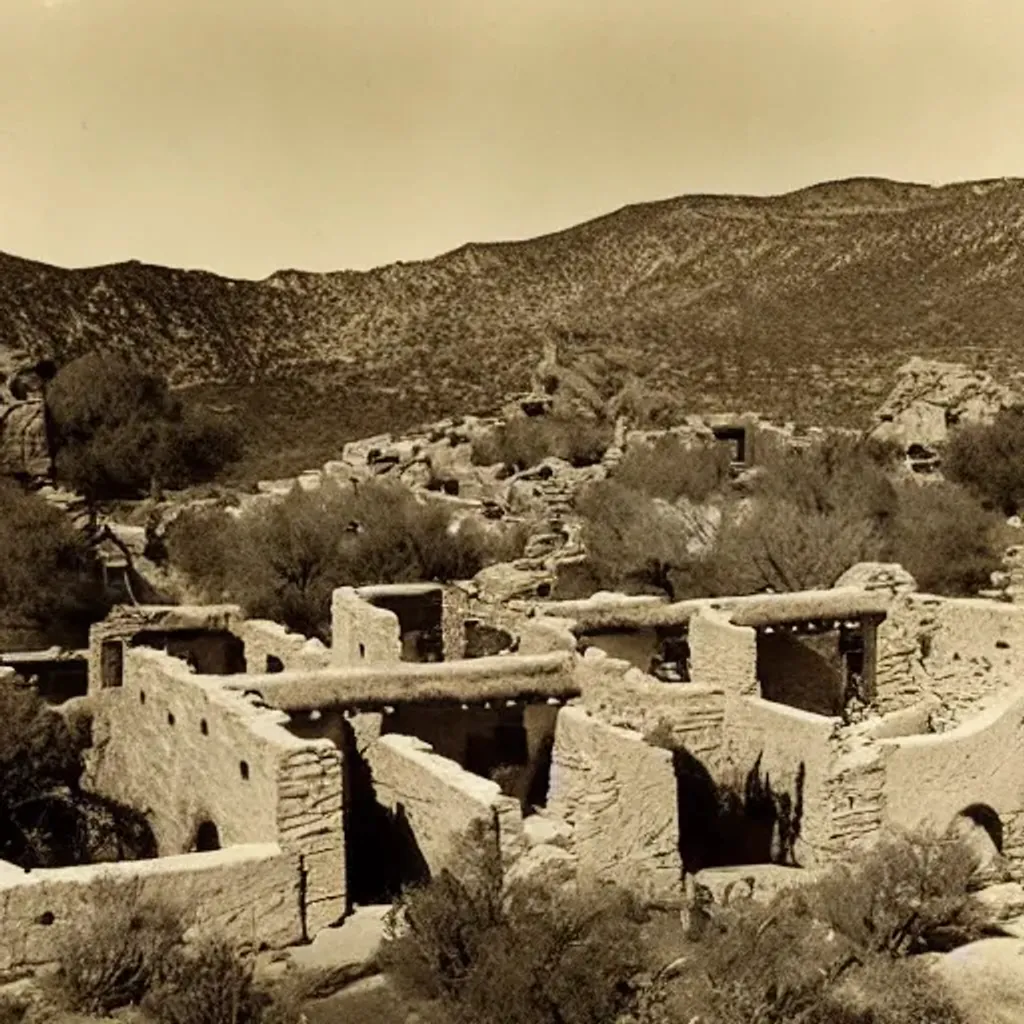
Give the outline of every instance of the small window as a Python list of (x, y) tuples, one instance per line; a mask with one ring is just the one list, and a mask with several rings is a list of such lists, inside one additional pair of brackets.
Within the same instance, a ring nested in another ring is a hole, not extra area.
[(360, 642), (358, 646), (359, 654), (360, 659), (364, 659), (366, 655), (366, 649), (364, 644)]
[(284, 665), (281, 659), (274, 655), (268, 655), (266, 659), (266, 672), (271, 674), (274, 673), (280, 673), (284, 671)]
[(202, 735), (206, 736), (209, 734), (209, 730), (207, 721), (205, 718), (200, 720), (200, 730)]
[(174, 714), (172, 712), (168, 712), (167, 717), (167, 722), (169, 726), (174, 726), (176, 721)]
[(248, 763), (243, 760), (239, 764), (241, 778), (247, 781), (250, 777), (250, 769)]
[(143, 706), (146, 702), (146, 694), (144, 690), (139, 690), (139, 701)]
[(123, 686), (123, 671), (124, 649), (122, 642), (118, 640), (101, 641), (100, 660), (101, 688), (111, 688)]

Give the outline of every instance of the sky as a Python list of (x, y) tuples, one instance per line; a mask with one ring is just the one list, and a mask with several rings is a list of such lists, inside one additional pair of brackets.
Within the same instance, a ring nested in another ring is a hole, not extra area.
[(561, 229), (630, 204), (697, 192), (772, 194), (860, 174), (931, 183), (1024, 175), (1024, 2), (1018, 0), (465, 0), (0, 0), (0, 251), (70, 267), (133, 259), (259, 279), (280, 268), (338, 271), (427, 258), (469, 242), (526, 238)]

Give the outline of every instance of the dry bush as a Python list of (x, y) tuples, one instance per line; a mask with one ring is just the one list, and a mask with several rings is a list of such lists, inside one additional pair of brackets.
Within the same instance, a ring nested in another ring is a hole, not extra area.
[(965, 486), (988, 505), (1008, 516), (1017, 512), (1024, 500), (1024, 408), (1001, 411), (989, 425), (966, 425), (953, 431), (943, 454), (943, 472), (948, 479)]
[(59, 942), (59, 968), (51, 980), (51, 994), (58, 1004), (80, 1013), (103, 1016), (120, 1007), (139, 1004), (164, 970), (174, 952), (182, 944), (185, 926), (180, 910), (143, 898), (139, 885), (119, 885), (105, 878), (94, 883), (87, 907), (79, 917), (65, 927)]
[(682, 496), (696, 502), (703, 502), (726, 485), (730, 478), (730, 456), (723, 446), (710, 443), (689, 444), (675, 435), (665, 435), (652, 443), (630, 447), (613, 473), (613, 479), (619, 484), (633, 491), (674, 502)]
[(0, 1024), (23, 1024), (28, 1016), (32, 1007), (32, 1003), (27, 997), (3, 994), (0, 998)]
[(424, 1010), (430, 1020), (454, 1024), (607, 1024), (632, 1007), (636, 999), (635, 977), (645, 966), (640, 928), (641, 914), (630, 896), (614, 888), (555, 891), (528, 882), (504, 886), (497, 851), (475, 846), (456, 875), (446, 870), (425, 885), (408, 891), (397, 901), (390, 933), (382, 949), (381, 964), (407, 996), (427, 1001)]
[(523, 470), (536, 465), (546, 458), (557, 457), (577, 466), (591, 465), (600, 461), (612, 440), (612, 426), (605, 422), (580, 418), (570, 419), (551, 417), (516, 417), (473, 440), (472, 460), (475, 465), (493, 465), (499, 463), (513, 471)]

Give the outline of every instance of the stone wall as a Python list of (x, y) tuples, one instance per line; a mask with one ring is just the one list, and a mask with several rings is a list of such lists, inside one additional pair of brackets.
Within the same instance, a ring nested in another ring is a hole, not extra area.
[(312, 671), (329, 667), (331, 663), (331, 652), (321, 641), (290, 631), (284, 626), (269, 620), (247, 620), (236, 625), (233, 632), (244, 642), (247, 672), (260, 674), (275, 670), (271, 666), (278, 664), (281, 670)]
[(332, 597), (332, 637), (331, 650), (333, 663), (338, 666), (384, 664), (401, 661), (402, 653), (401, 629), (397, 615), (385, 609), (376, 607), (361, 599), (353, 588), (344, 587), (334, 590)]
[(940, 735), (916, 736), (876, 741), (885, 766), (884, 797), (884, 821), (908, 827), (923, 823), (944, 829), (961, 810), (973, 803), (987, 804), (999, 814), (1005, 829), (1004, 852), (1024, 868), (1024, 759), (1016, 753), (1024, 749), (1024, 691), (1018, 688), (1006, 692), (972, 720)]
[(285, 853), (299, 855), (305, 878), (307, 922), (311, 934), (344, 913), (344, 845), (341, 817), (342, 783), (340, 752), (329, 741), (300, 739), (286, 729), (287, 715), (258, 707), (223, 685), (223, 677), (193, 676), (183, 662), (147, 648), (126, 649), (122, 686), (100, 691), (96, 699), (92, 749), (87, 756), (86, 786), (148, 813), (162, 857), (193, 850), (199, 824), (211, 821), (216, 827), (221, 847), (277, 842)]
[(39, 967), (56, 961), (62, 936), (98, 897), (154, 899), (181, 908), (183, 921), (239, 941), (277, 949), (303, 940), (300, 892), (300, 875), (297, 856), (284, 854), (274, 843), (143, 861), (53, 869), (39, 869), (29, 873), (0, 861), (0, 972)]
[(839, 721), (754, 697), (727, 700), (724, 727), (726, 737), (724, 759), (740, 782), (756, 766), (761, 777), (776, 795), (788, 795), (794, 808), (802, 807), (799, 835), (794, 847), (795, 860), (803, 867), (816, 867), (829, 847), (832, 825), (829, 792), (837, 750), (834, 737)]
[(473, 826), (480, 826), (503, 852), (506, 863), (511, 863), (523, 849), (522, 816), (517, 800), (502, 795), (499, 784), (467, 772), (455, 762), (434, 752), (430, 745), (414, 737), (389, 733), (370, 743), (362, 751), (370, 770), (377, 802), (407, 825), (423, 860), (433, 874), (445, 867), (458, 867), (452, 862), (453, 847)]
[(681, 890), (682, 866), (679, 850), (677, 791), (671, 752), (647, 745), (639, 733), (607, 725), (578, 707), (566, 707), (560, 712), (556, 729), (548, 803), (549, 812), (574, 826), (573, 847), (581, 871), (593, 874), (600, 879), (618, 882), (642, 894), (658, 898), (676, 898)]
[(596, 718), (608, 724), (646, 734), (659, 727), (669, 729), (673, 745), (684, 748), (704, 761), (715, 762), (723, 741), (724, 696), (721, 690), (696, 683), (665, 683), (630, 666), (629, 662), (608, 657), (597, 648), (588, 650), (577, 665), (576, 674), (580, 682), (582, 706)]
[(939, 697), (943, 709), (934, 716), (937, 728), (947, 728), (967, 719), (1006, 687), (1020, 683), (1020, 666), (1024, 657), (1024, 610), (1017, 606), (979, 599), (954, 599), (909, 593), (893, 602), (887, 617), (878, 627), (878, 665), (876, 679), (876, 707), (881, 714), (913, 705), (930, 693)]

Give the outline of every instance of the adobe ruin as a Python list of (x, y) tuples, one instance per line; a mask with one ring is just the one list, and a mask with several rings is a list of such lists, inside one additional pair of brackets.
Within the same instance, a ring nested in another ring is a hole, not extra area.
[[(978, 821), (1011, 876), (1024, 877), (1024, 764), (1006, 755), (1024, 740), (1024, 687), (1020, 682), (1024, 610), (1011, 604), (919, 594), (896, 566), (857, 567), (832, 590), (680, 602), (600, 593), (582, 601), (484, 605), (461, 587), (342, 588), (334, 592), (330, 646), (224, 606), (122, 606), (91, 630), (87, 693), (57, 710), (91, 717), (86, 788), (145, 812), (160, 848), (157, 859), (27, 872), (0, 864), (0, 970), (39, 967), (55, 959), (56, 939), (86, 900), (89, 881), (102, 874), (190, 906), (199, 920), (258, 948), (278, 948), (310, 940), (362, 904), (388, 901), (402, 886), (451, 865), (456, 841), (474, 826), (500, 851), (507, 870), (560, 882), (583, 874), (626, 884), (648, 899), (681, 906), (688, 883), (719, 887), (738, 872), (766, 888), (815, 873), (888, 827)], [(731, 783), (739, 801), (724, 818), (719, 795)]]

